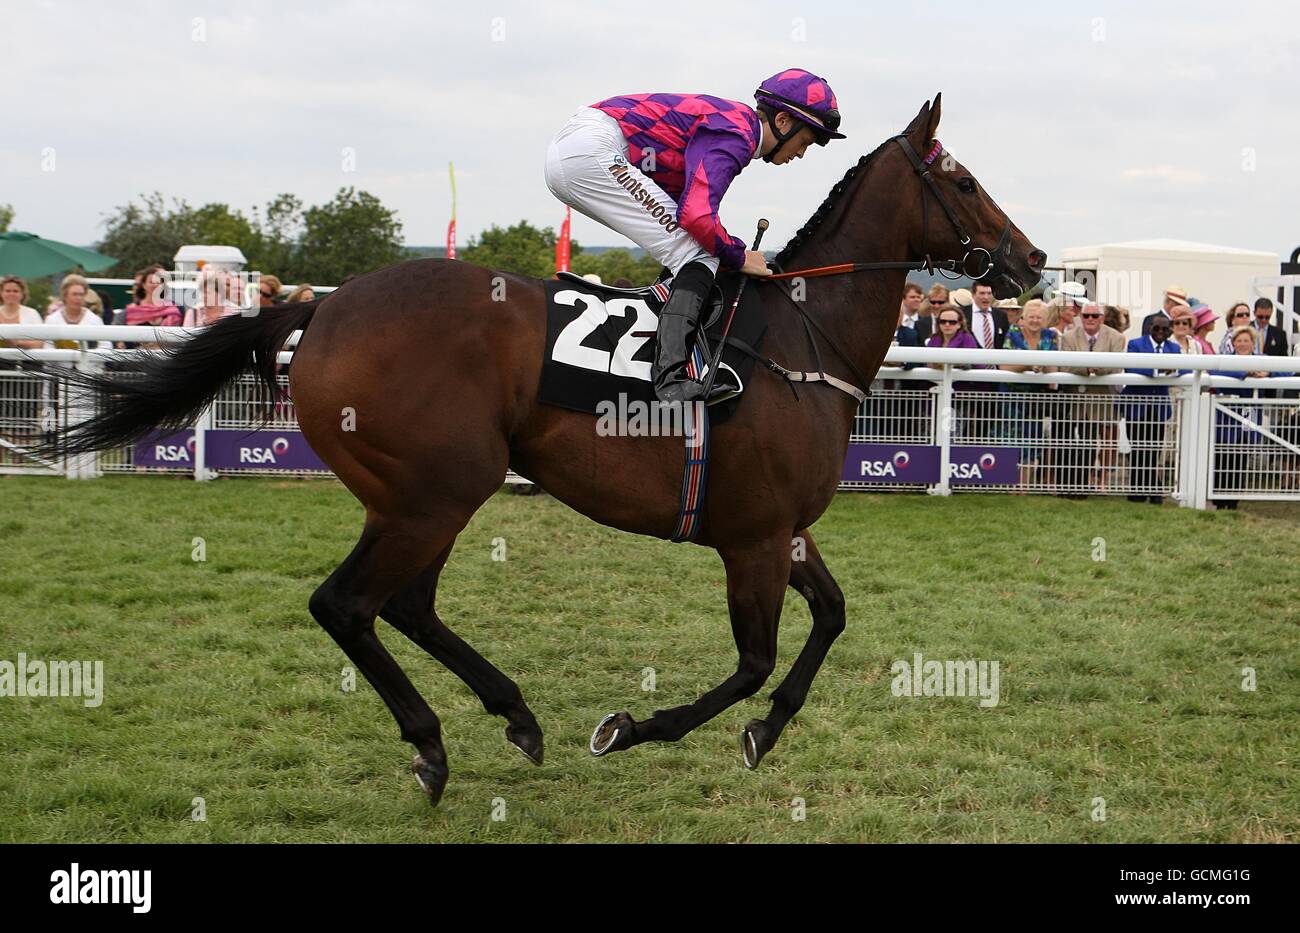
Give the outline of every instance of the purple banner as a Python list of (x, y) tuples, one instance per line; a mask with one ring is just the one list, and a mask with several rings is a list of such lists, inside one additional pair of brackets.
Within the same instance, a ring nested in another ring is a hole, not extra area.
[[(292, 431), (250, 431), (223, 429), (205, 432), (205, 467), (217, 470), (233, 470), (248, 469), (293, 471), (329, 469), (310, 448), (300, 432)], [(132, 464), (139, 467), (193, 468), (195, 464), (195, 432), (191, 429), (150, 437), (135, 446)]]
[(150, 468), (193, 469), (195, 462), (194, 457), (195, 447), (194, 430), (189, 429), (172, 433), (155, 435), (146, 438), (134, 445), (132, 460), (132, 466)]
[[(850, 444), (842, 472), (842, 481), (853, 482), (931, 485), (940, 482), (941, 449), (935, 445)], [(951, 447), (948, 479), (955, 485), (1015, 485), (1019, 480), (1019, 448), (997, 447)]]
[(842, 473), (842, 480), (856, 482), (923, 484), (934, 484), (940, 480), (940, 459), (938, 446), (911, 445), (850, 444)]
[(972, 447), (951, 447), (949, 477), (951, 483), (967, 485), (1016, 485), (1019, 481), (1019, 449), (1012, 447)]
[(217, 470), (255, 469), (295, 471), (302, 470), (318, 470), (325, 471), (329, 469), (312, 450), (301, 433), (294, 431), (248, 431), (223, 429), (207, 431), (205, 435), (205, 466)]

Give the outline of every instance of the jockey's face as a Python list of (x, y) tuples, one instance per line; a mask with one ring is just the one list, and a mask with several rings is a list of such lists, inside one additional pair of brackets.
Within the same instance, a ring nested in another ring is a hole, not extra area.
[[(784, 133), (794, 126), (801, 127), (794, 137), (790, 138), (782, 147), (772, 160), (772, 164), (777, 165), (786, 164), (793, 160), (802, 158), (807, 148), (815, 143), (815, 136), (812, 129), (795, 120), (788, 113), (780, 112), (775, 117), (776, 127)], [(766, 155), (776, 146), (776, 140), (769, 127), (764, 124), (764, 141), (761, 154)]]

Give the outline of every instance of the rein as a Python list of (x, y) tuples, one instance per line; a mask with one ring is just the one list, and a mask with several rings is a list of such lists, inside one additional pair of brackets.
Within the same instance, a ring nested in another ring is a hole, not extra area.
[[(923, 244), (923, 259), (910, 261), (850, 262), (798, 270), (777, 272), (759, 281), (771, 281), (888, 270), (925, 271), (951, 279), (963, 276), (979, 281), (997, 268), (1010, 239), (1010, 221), (1008, 217), (999, 241), (992, 251), (972, 244), (971, 239), (931, 175), (932, 165), (944, 148), (937, 138), (926, 157), (921, 159), (907, 137), (901, 134), (894, 138), (923, 182), (921, 203), (923, 236), (928, 244), (928, 194), (932, 194), (950, 222), (965, 252), (961, 259), (934, 260)], [(851, 395), (860, 403), (868, 397), (867, 392), (824, 372), (819, 348), (811, 330), (816, 330), (836, 354), (849, 368), (859, 384), (868, 384), (867, 380), (838, 345), (799, 303), (795, 302), (817, 362), (817, 372), (797, 372), (786, 369), (770, 359), (763, 358), (746, 346), (738, 347), (767, 366), (769, 370), (791, 382), (824, 382)], [(980, 261), (979, 274), (974, 274), (969, 267), (972, 256)]]

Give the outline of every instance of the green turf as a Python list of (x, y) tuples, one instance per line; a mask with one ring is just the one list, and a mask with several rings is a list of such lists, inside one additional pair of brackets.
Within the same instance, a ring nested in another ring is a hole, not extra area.
[[(449, 625), (519, 684), (546, 733), (546, 765), (535, 768), (504, 740), (502, 720), (486, 715), (466, 686), (381, 622), (382, 637), (442, 719), (452, 775), (441, 807), (429, 809), (409, 772), (410, 750), (370, 686), (340, 689), (346, 659), (305, 611), (309, 593), (352, 547), (362, 509), (337, 483), (116, 477), (88, 483), (0, 477), (0, 658), (102, 659), (106, 678), (104, 705), (88, 710), (78, 698), (0, 698), (0, 841), (1092, 841), (1296, 841), (1300, 828), (1300, 610), (1300, 513), (1290, 507), (1244, 505), (1241, 513), (1203, 513), (1102, 499), (1080, 502), (1037, 497), (840, 495), (816, 529), (819, 546), (848, 597), (848, 629), (834, 647), (803, 710), (756, 772), (742, 769), (736, 736), (743, 722), (766, 713), (768, 688), (677, 742), (591, 759), (585, 744), (602, 714), (626, 708), (637, 717), (696, 698), (735, 669), (721, 566), (713, 552), (620, 534), (587, 522), (550, 498), (497, 495), (462, 534), (439, 588), (440, 612)], [(1002, 703), (984, 710), (973, 699), (893, 697), (889, 665), (920, 650), (927, 658), (999, 660)], [(806, 605), (789, 592), (774, 688), (809, 631)], [(1242, 691), (1242, 667), (1257, 670), (1258, 690)], [(193, 797), (205, 798), (207, 821), (190, 820)], [(195, 536), (206, 539), (206, 562), (190, 560)], [(642, 692), (643, 668), (655, 669), (657, 692)], [(493, 538), (505, 539), (507, 560), (492, 561)], [(1105, 538), (1106, 562), (1093, 561), (1094, 539)], [(1095, 797), (1105, 797), (1106, 820), (1092, 819)]]

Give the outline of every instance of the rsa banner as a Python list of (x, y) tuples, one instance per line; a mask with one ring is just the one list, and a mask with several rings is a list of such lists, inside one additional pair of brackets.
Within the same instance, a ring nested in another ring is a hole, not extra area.
[[(918, 485), (933, 485), (940, 481), (941, 452), (938, 445), (891, 445), (850, 443), (842, 473), (842, 481)], [(1012, 447), (954, 447), (950, 448), (949, 480), (952, 484), (975, 485), (1013, 485), (1018, 482), (1019, 449)]]
[[(292, 431), (249, 431), (222, 429), (205, 432), (205, 467), (217, 470), (251, 469), (297, 471), (326, 471), (330, 470), (310, 448), (300, 432)], [(187, 430), (147, 438), (134, 447), (132, 466), (156, 468), (193, 468), (195, 448), (194, 430)]]

